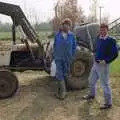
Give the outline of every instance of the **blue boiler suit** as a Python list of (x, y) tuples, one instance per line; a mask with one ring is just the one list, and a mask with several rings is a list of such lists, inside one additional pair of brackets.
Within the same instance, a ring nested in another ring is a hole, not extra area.
[(74, 57), (76, 48), (76, 41), (74, 36), (72, 32), (68, 32), (66, 38), (66, 40), (63, 36), (62, 32), (57, 32), (59, 33), (56, 33), (55, 37), (54, 46), (54, 50), (53, 54), (56, 65), (56, 79), (59, 80), (65, 80), (65, 76), (66, 78), (68, 74), (70, 69), (70, 65)]

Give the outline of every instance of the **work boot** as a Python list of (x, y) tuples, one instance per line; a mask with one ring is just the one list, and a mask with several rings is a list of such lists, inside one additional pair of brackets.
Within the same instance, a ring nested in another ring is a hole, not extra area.
[(57, 85), (57, 92), (56, 97), (61, 100), (64, 100), (66, 96), (66, 90), (65, 81), (63, 80), (58, 80)]
[(108, 109), (112, 108), (112, 107), (111, 103), (110, 105), (108, 104), (104, 104), (104, 105), (100, 107), (100, 110)]
[(85, 100), (91, 100), (95, 98), (95, 96), (87, 95), (85, 96), (83, 96), (82, 99)]

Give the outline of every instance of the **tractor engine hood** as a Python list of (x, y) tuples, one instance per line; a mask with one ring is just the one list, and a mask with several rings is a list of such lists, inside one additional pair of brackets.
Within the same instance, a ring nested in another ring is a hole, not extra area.
[(91, 24), (86, 24), (78, 26), (77, 25), (74, 29), (74, 33), (76, 36), (78, 46), (79, 45), (87, 48), (91, 51), (94, 52), (95, 50), (95, 46), (97, 37), (99, 33), (99, 24), (95, 23), (89, 23)]

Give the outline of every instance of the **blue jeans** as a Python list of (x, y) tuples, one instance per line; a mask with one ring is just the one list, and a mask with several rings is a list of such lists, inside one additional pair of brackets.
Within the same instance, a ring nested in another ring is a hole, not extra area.
[(99, 64), (95, 62), (93, 65), (93, 66), (90, 73), (89, 80), (90, 95), (95, 96), (96, 94), (96, 84), (98, 79), (100, 79), (104, 93), (105, 100), (105, 104), (112, 104), (112, 96), (111, 89), (109, 83), (109, 64)]
[(59, 80), (66, 80), (64, 79), (68, 76), (70, 68), (70, 63), (66, 61), (61, 60), (57, 60), (55, 61), (56, 67), (56, 79)]

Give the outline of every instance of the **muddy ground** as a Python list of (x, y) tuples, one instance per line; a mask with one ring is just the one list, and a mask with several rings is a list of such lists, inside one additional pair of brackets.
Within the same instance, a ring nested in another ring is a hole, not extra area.
[(48, 75), (43, 72), (39, 72), (27, 71), (25, 72), (21, 72), (23, 73), (17, 72), (15, 73), (17, 76), (20, 82), (20, 86), (18, 91), (17, 92), (14, 97), (8, 99), (2, 100), (0, 100), (0, 120), (102, 120), (120, 120), (120, 76), (118, 75), (111, 77), (112, 82), (111, 82), (113, 93), (113, 107), (111, 110), (101, 111), (100, 112), (99, 107), (104, 100), (103, 98), (102, 89), (100, 89), (100, 85), (98, 83), (98, 93), (96, 99), (96, 100), (90, 102), (84, 101), (80, 98), (87, 93), (87, 89), (80, 91), (72, 91), (68, 93), (68, 98), (67, 96), (66, 100), (62, 101), (57, 100), (54, 96), (54, 94), (56, 90), (56, 86), (55, 81), (51, 80)]

